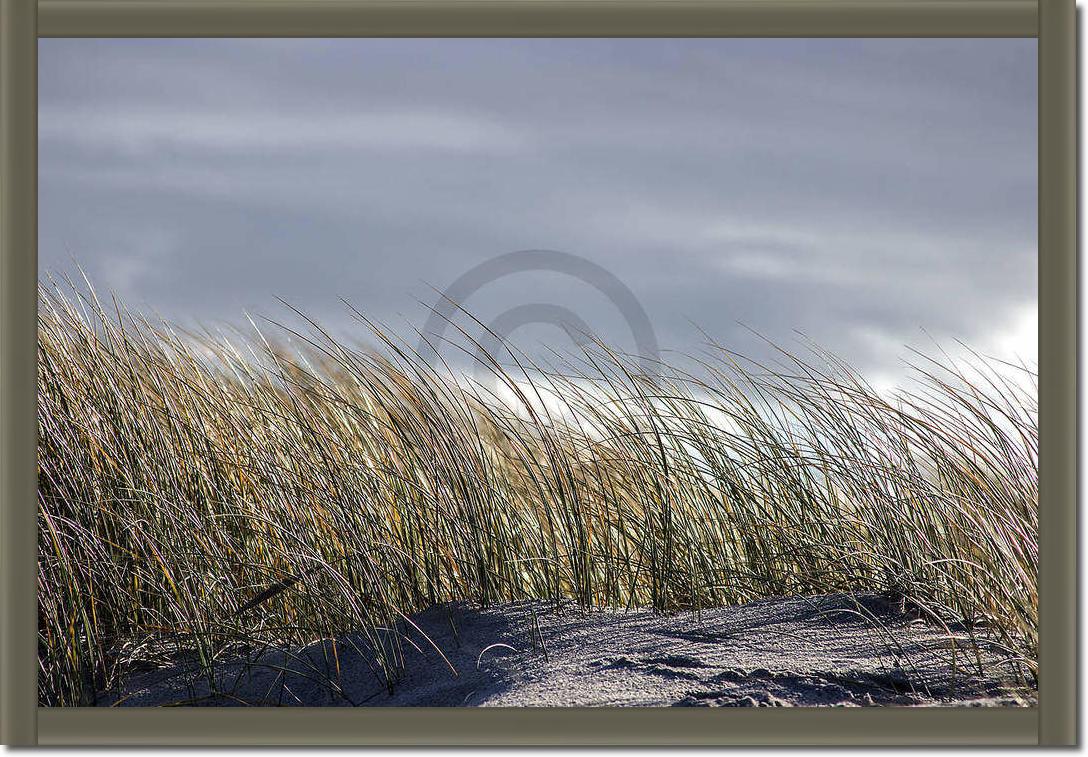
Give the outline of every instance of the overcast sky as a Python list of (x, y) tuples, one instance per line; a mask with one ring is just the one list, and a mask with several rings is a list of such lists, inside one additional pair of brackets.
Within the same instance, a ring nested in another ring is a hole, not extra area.
[[(47, 40), (40, 40), (40, 262), (42, 273), (83, 266), (99, 289), (113, 289), (130, 304), (184, 322), (240, 322), (244, 312), (281, 316), (277, 296), (343, 329), (349, 324), (338, 297), (401, 330), (424, 324), (424, 303), (472, 267), (503, 253), (539, 247), (579, 255), (613, 273), (642, 304), (663, 348), (694, 349), (702, 339), (692, 322), (729, 346), (759, 354), (747, 326), (785, 343), (799, 330), (875, 375), (892, 372), (903, 345), (961, 339), (984, 350), (1034, 361), (1036, 294), (1036, 40), (773, 40)], [(597, 334), (627, 350), (636, 348), (625, 315), (589, 281), (560, 272), (522, 271), (488, 283), (463, 304), (487, 323), (526, 303), (553, 306), (520, 316), (571, 311)], [(519, 344), (570, 343), (554, 325), (528, 326), (513, 334)]]

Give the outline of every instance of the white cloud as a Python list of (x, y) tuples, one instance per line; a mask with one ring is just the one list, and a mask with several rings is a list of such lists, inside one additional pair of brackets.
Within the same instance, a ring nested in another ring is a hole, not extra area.
[(1023, 363), (1030, 367), (1038, 363), (1038, 335), (1039, 329), (1038, 308), (1035, 302), (1015, 309), (1005, 323), (989, 340), (988, 350), (993, 356), (1011, 363), (1018, 364)]

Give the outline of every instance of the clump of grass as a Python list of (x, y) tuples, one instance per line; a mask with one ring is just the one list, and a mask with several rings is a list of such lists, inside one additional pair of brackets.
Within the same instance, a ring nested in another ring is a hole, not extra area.
[(194, 652), (212, 680), (217, 662), (242, 646), (300, 643), (349, 631), (362, 633), (376, 676), (395, 683), (404, 629), (409, 613), (445, 601), (575, 600), (585, 606), (649, 606), (663, 612), (726, 605), (774, 595), (885, 590), (931, 621), (985, 635), (1034, 672), (1037, 637), (1037, 411), (1030, 371), (1019, 381), (990, 361), (917, 360), (918, 383), (890, 397), (875, 390), (847, 365), (817, 350), (805, 360), (785, 354), (774, 368), (746, 362), (715, 344), (688, 373), (665, 365), (650, 376), (636, 362), (597, 343), (559, 370), (544, 370), (517, 354), (487, 355), (464, 333), (466, 353), (476, 356), (493, 381), (475, 384), (429, 362), (366, 319), (376, 350), (355, 348), (314, 327), (305, 335), (275, 325), (248, 335), (195, 337), (65, 288), (41, 287), (39, 326), (39, 599), (40, 701), (49, 705), (88, 705), (137, 651), (173, 646)]

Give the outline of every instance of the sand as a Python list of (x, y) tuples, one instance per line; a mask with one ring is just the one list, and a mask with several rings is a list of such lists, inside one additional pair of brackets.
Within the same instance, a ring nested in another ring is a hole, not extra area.
[(320, 640), (304, 648), (251, 650), (219, 662), (211, 680), (182, 656), (164, 666), (127, 672), (117, 687), (101, 695), (101, 705), (142, 706), (169, 705), (438, 706), (806, 706), (926, 705), (1022, 706), (1035, 704), (1034, 688), (1016, 683), (1015, 668), (987, 643), (977, 655), (962, 629), (951, 633), (900, 613), (877, 595), (830, 595), (819, 597), (771, 599), (734, 607), (666, 615), (645, 611), (599, 610), (585, 613), (572, 606), (525, 602), (481, 608), (464, 603), (442, 605), (417, 615), (397, 633), (381, 633), (383, 643), (399, 647), (403, 668), (391, 690), (373, 661), (373, 643), (359, 634)]

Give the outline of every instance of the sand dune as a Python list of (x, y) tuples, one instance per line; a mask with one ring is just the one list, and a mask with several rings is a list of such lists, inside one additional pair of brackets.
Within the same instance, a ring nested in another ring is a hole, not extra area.
[(128, 706), (178, 704), (208, 705), (509, 706), (810, 706), (919, 705), (1031, 705), (1036, 701), (1033, 688), (1016, 684), (1014, 667), (984, 641), (977, 655), (964, 630), (948, 632), (903, 615), (877, 595), (831, 596), (764, 600), (741, 606), (663, 616), (646, 611), (601, 610), (585, 613), (572, 606), (527, 602), (480, 608), (463, 603), (442, 605), (415, 616), (399, 633), (384, 633), (382, 641), (399, 647), (404, 667), (391, 691), (373, 661), (373, 643), (356, 634), (317, 642), (303, 649), (254, 651), (218, 664), (211, 678), (181, 658), (162, 668), (130, 672), (118, 688), (103, 695), (100, 704)]

